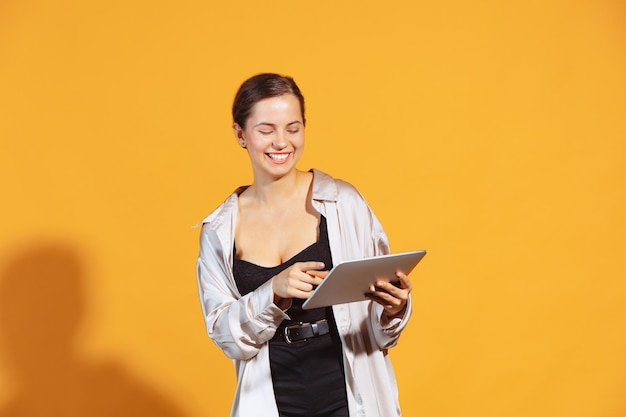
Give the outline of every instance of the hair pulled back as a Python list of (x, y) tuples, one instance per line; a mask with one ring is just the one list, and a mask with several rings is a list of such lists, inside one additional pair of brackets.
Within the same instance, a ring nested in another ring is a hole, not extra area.
[(233, 121), (244, 129), (253, 107), (258, 102), (264, 99), (281, 96), (285, 94), (292, 94), (299, 100), (303, 124), (306, 124), (304, 98), (299, 88), (292, 77), (272, 73), (260, 73), (248, 79), (239, 87), (234, 100), (232, 110)]

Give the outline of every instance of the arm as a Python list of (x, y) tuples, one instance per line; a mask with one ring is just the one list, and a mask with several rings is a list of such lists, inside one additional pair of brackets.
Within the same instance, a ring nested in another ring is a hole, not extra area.
[[(329, 235), (333, 259), (336, 263), (345, 260), (389, 254), (390, 250), (387, 236), (381, 224), (365, 200), (355, 187), (345, 181), (333, 179), (322, 172), (315, 171), (316, 177), (319, 181), (314, 198), (319, 198), (313, 202), (316, 209), (326, 216), (329, 221)], [(353, 310), (350, 319), (359, 321), (353, 324), (358, 326), (365, 325), (373, 344), (383, 350), (395, 345), (411, 314), (411, 298), (407, 295), (406, 306), (395, 314), (389, 315), (381, 304), (372, 301), (352, 304), (347, 306), (349, 310)], [(360, 320), (367, 320), (363, 324)]]
[(233, 359), (246, 360), (255, 356), (263, 345), (274, 336), (277, 328), (284, 319), (290, 317), (284, 313), (291, 305), (292, 298), (309, 298), (315, 285), (319, 285), (327, 273), (321, 270), (325, 266), (319, 262), (298, 262), (278, 274), (255, 290), (243, 296), (239, 296), (234, 285), (229, 257), (223, 256), (231, 251), (225, 251), (215, 232), (205, 225), (202, 232), (200, 245), (201, 249), (197, 265), (197, 272), (199, 289), (205, 321), (209, 335), (228, 357)]
[[(391, 284), (385, 283), (380, 287), (376, 287), (368, 307), (371, 333), (380, 349), (387, 349), (396, 345), (402, 331), (406, 326), (411, 314), (410, 281), (403, 275), (402, 283), (403, 288), (396, 288)], [(364, 257), (385, 255), (390, 253), (389, 241), (382, 225), (363, 197), (355, 188), (353, 193), (344, 188), (344, 195), (351, 195), (355, 198), (343, 205), (345, 218), (351, 218), (356, 230), (355, 237), (359, 243), (358, 247), (361, 249), (360, 257)]]
[(274, 295), (271, 279), (256, 290), (244, 296), (240, 297), (229, 278), (232, 277), (232, 268), (225, 253), (224, 248), (217, 235), (206, 223), (202, 230), (200, 244), (200, 254), (197, 264), (197, 277), (202, 309), (208, 333), (213, 340), (224, 352), (230, 359), (246, 360), (254, 357), (265, 343), (274, 336), (277, 328), (283, 319), (288, 317), (279, 307), (274, 304)]
[[(369, 309), (372, 332), (380, 349), (387, 349), (396, 345), (402, 331), (406, 327), (412, 311), (410, 291), (411, 291), (411, 284), (407, 276), (399, 273), (400, 289), (392, 284), (382, 281), (374, 289), (371, 298)], [(372, 241), (375, 255), (382, 255), (390, 253), (388, 239), (380, 223), (372, 211), (368, 208), (370, 215), (372, 235)]]

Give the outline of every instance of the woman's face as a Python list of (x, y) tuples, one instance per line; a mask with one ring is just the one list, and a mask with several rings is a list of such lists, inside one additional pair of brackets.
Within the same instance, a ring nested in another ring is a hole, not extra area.
[(246, 147), (250, 157), (255, 178), (265, 177), (274, 178), (279, 178), (295, 170), (296, 164), (302, 154), (304, 143), (304, 128), (299, 101), (295, 95), (286, 94), (281, 96), (268, 98), (257, 102), (253, 107), (244, 129), (235, 123), (234, 128), (237, 138), (241, 145)]

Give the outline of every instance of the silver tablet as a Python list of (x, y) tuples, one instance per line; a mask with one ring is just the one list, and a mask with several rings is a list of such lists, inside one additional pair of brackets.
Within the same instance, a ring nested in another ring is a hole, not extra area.
[(370, 286), (374, 284), (377, 279), (383, 279), (389, 281), (397, 281), (395, 274), (398, 270), (408, 275), (425, 255), (425, 250), (406, 252), (341, 262), (333, 268), (313, 293), (303, 304), (303, 309), (310, 309), (357, 301), (361, 301), (366, 299), (365, 293), (369, 291)]

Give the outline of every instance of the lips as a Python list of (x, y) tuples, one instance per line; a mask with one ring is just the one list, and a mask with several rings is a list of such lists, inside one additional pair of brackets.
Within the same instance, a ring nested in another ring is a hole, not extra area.
[(284, 163), (288, 158), (291, 153), (266, 153), (267, 156), (275, 163)]

